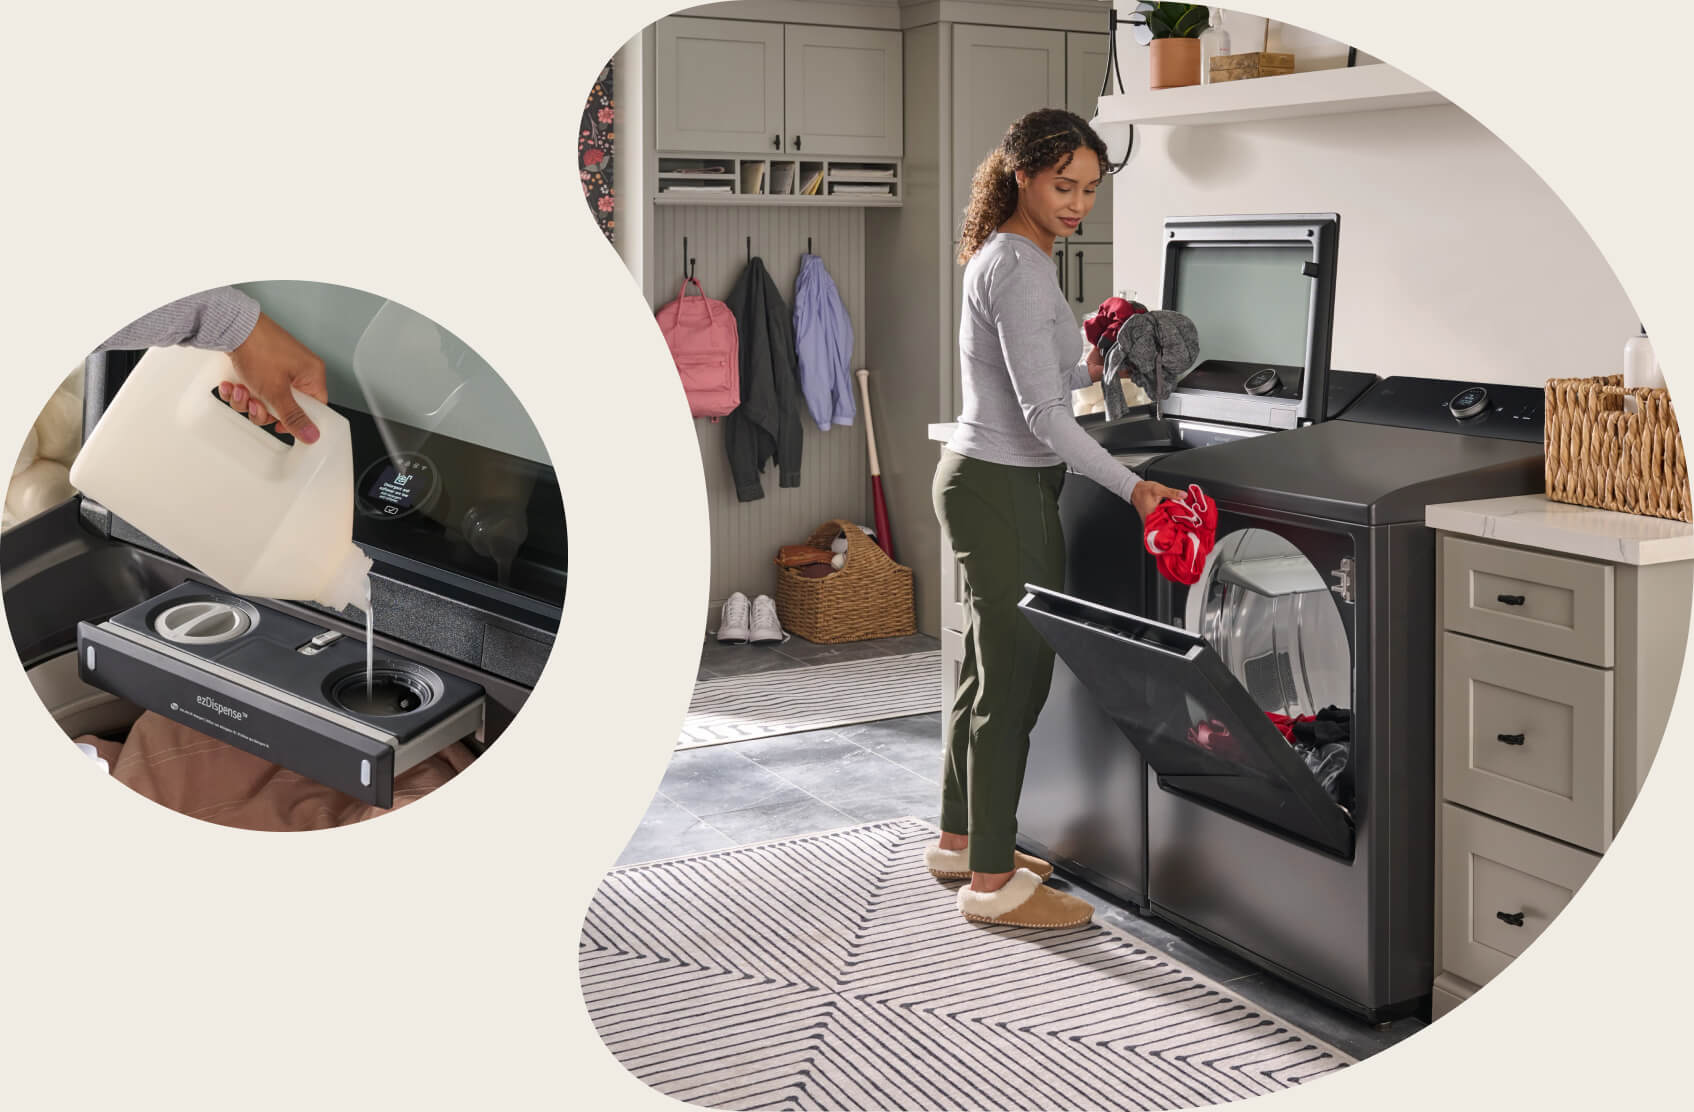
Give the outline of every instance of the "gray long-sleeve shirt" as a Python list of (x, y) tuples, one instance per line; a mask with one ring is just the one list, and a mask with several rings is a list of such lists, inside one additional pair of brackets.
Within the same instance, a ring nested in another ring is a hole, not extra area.
[(220, 287), (195, 294), (170, 303), (131, 323), (100, 345), (96, 351), (124, 350), (181, 345), (225, 352), (232, 351), (246, 340), (256, 324), (261, 311), (258, 302), (250, 296), (231, 287)]
[(1090, 384), (1083, 341), (1056, 276), (1053, 260), (1031, 240), (1013, 233), (997, 232), (972, 256), (965, 269), (959, 337), (964, 406), (948, 448), (964, 456), (1013, 466), (1044, 467), (1062, 462), (1127, 501), (1140, 476), (1118, 462), (1076, 422), (1071, 410), (1069, 393)]

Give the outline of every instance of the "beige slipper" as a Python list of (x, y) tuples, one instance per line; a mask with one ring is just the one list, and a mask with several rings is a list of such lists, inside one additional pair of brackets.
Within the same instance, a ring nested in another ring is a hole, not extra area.
[[(968, 879), (971, 875), (967, 850), (943, 850), (937, 841), (925, 847), (925, 865), (934, 877), (944, 880)], [(1036, 874), (1041, 881), (1045, 881), (1053, 873), (1053, 866), (1042, 859), (1014, 850), (1014, 869), (1027, 869)]]
[(965, 885), (957, 894), (958, 910), (969, 920), (1003, 925), (1036, 928), (1059, 928), (1080, 926), (1092, 920), (1092, 906), (1082, 899), (1043, 885), (1039, 877), (1028, 869), (1019, 869), (1003, 887), (993, 892), (978, 892)]

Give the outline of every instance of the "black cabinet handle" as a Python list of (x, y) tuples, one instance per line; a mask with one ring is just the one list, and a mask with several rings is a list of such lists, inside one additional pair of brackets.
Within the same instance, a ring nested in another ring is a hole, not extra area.
[(1522, 927), (1524, 924), (1524, 912), (1510, 913), (1501, 911), (1496, 913), (1496, 917), (1500, 920), (1515, 927)]
[(795, 151), (800, 151), (802, 148), (800, 135), (795, 135), (793, 142), (793, 147)]
[(773, 135), (773, 149), (780, 150), (780, 134)]
[(1083, 280), (1083, 252), (1079, 249), (1076, 253), (1076, 270), (1078, 287), (1075, 299), (1078, 303), (1084, 303)]
[(1525, 602), (1525, 596), (1521, 595), (1516, 595), (1498, 594), (1497, 599), (1500, 603), (1511, 606), (1522, 606)]
[(1055, 251), (1055, 257), (1061, 289), (1062, 293), (1066, 292), (1067, 281), (1067, 277), (1064, 265), (1064, 251)]
[(1501, 733), (1497, 735), (1497, 740), (1505, 744), (1515, 746), (1521, 746), (1525, 744), (1525, 736), (1523, 733), (1511, 734)]

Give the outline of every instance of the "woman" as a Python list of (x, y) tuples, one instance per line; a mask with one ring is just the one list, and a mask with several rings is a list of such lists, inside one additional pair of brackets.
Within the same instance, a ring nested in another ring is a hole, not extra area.
[(1089, 904), (1043, 884), (1052, 866), (1015, 850), (1016, 814), (1032, 728), (1047, 696), (1053, 665), (1053, 651), (1016, 608), (1026, 583), (1062, 588), (1065, 563), (1057, 500), (1067, 467), (1121, 496), (1145, 518), (1161, 501), (1183, 493), (1138, 476), (1118, 463), (1075, 422), (1069, 393), (1101, 378), (1102, 362), (1090, 344), (1088, 357), (1053, 264), (1054, 239), (1071, 234), (1092, 209), (1106, 146), (1080, 116), (1046, 108), (1021, 117), (976, 171), (963, 229), (960, 260), (966, 263), (960, 333), (963, 411), (935, 475), (934, 505), (963, 570), (966, 606), (965, 652), (947, 734), (940, 841), (926, 849), (926, 864), (936, 876), (971, 879), (958, 893), (958, 909), (970, 919), (1034, 927), (1065, 927), (1089, 921)]

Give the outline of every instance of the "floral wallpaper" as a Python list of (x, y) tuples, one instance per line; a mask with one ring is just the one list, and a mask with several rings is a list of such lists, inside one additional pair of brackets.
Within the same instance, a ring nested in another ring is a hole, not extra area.
[(613, 63), (608, 61), (593, 86), (582, 114), (579, 138), (579, 167), (585, 195), (590, 211), (610, 242), (614, 237), (614, 200), (612, 151), (614, 138)]

